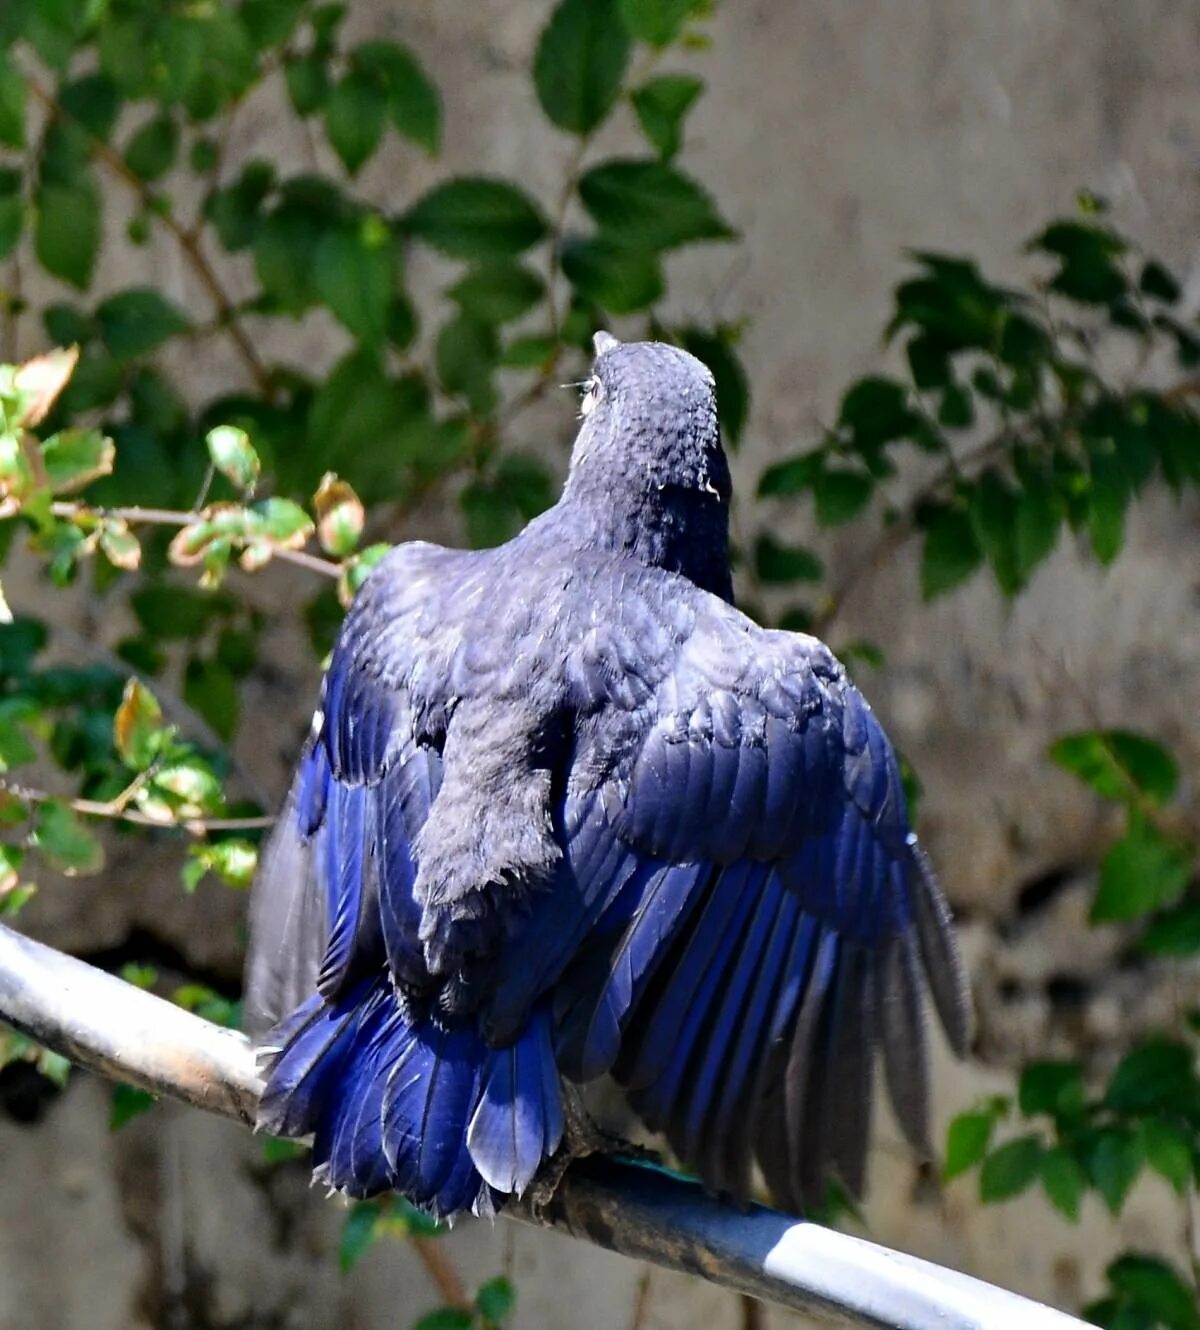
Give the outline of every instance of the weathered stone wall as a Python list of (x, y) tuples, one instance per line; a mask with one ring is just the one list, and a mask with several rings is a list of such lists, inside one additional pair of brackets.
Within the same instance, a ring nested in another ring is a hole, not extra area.
[[(884, 359), (877, 338), (906, 245), (967, 250), (1005, 271), (1029, 231), (1088, 185), (1112, 199), (1119, 223), (1174, 263), (1200, 298), (1200, 9), (1184, 0), (1144, 0), (1132, 7), (1087, 0), (891, 0), (845, 5), (726, 0), (714, 25), (715, 51), (701, 59), (710, 88), (691, 121), (689, 160), (745, 235), (742, 245), (685, 255), (671, 270), (674, 309), (751, 319), (743, 349), (755, 390), (749, 440), (734, 469), (746, 490), (766, 459), (811, 438), (848, 380)], [(925, 783), (923, 832), (960, 914), (980, 1011), (977, 1058), (967, 1067), (937, 1059), (938, 1123), (981, 1093), (1007, 1089), (1023, 1057), (1080, 1050), (1103, 1066), (1120, 1031), (1170, 1021), (1179, 994), (1151, 970), (1119, 963), (1119, 940), (1084, 927), (1094, 862), (1106, 826), (1096, 805), (1042, 760), (1049, 738), (1093, 721), (1139, 725), (1173, 744), (1191, 773), (1200, 769), (1200, 505), (1158, 497), (1141, 505), (1130, 525), (1128, 550), (1108, 573), (1064, 546), (1011, 608), (982, 580), (928, 609), (919, 608), (912, 551), (905, 551), (854, 596), (838, 625), (838, 641), (866, 637), (886, 645), (889, 666), (864, 684)], [(0, 1330), (63, 1326), (404, 1327), (434, 1296), (407, 1248), (381, 1244), (344, 1280), (331, 1256), (341, 1215), (307, 1191), (296, 1171), (265, 1175), (256, 1145), (230, 1126), (166, 1108), (110, 1137), (105, 1090), (80, 1076), (35, 1131), (0, 1120)], [(1180, 1217), (1164, 1186), (1140, 1184), (1119, 1227), (1091, 1200), (1077, 1229), (1069, 1231), (1038, 1196), (981, 1211), (968, 1181), (939, 1192), (882, 1122), (868, 1213), (875, 1236), (1068, 1306), (1096, 1292), (1105, 1260), (1122, 1245), (1178, 1250)], [(570, 145), (542, 124), (525, 71), (547, 5), (484, 0), (457, 7), (351, 0), (356, 29), (402, 36), (419, 48), (448, 97), (447, 165), (514, 173), (549, 198)], [(31, 929), (82, 952), (119, 948), (140, 927), (218, 976), (237, 972), (241, 900), (216, 887), (182, 898), (167, 856), (148, 860), (142, 847), (117, 846), (103, 887), (84, 880), (47, 889), (28, 917)], [(641, 1273), (624, 1261), (503, 1224), (462, 1226), (448, 1246), (470, 1280), (510, 1268), (519, 1286), (521, 1327), (629, 1326)], [(311, 703), (315, 672), (283, 627), (267, 648), (273, 670), (248, 684), (240, 759), (260, 783), (278, 792)], [(642, 1327), (737, 1326), (742, 1313), (732, 1297), (656, 1272), (645, 1304)], [(264, 93), (240, 115), (235, 148), (299, 167), (311, 150)], [(196, 298), (176, 254), (166, 245), (135, 253), (103, 275), (106, 287), (150, 277), (186, 301)], [(430, 167), (397, 148), (367, 170), (364, 188), (383, 200), (400, 180), (407, 196), (433, 177)], [(269, 350), (298, 360), (332, 358), (340, 345), (330, 324), (312, 321)], [(238, 368), (218, 346), (204, 362), (183, 365), (199, 393), (237, 378)], [(78, 596), (74, 625), (106, 642), (120, 635)], [(276, 605), (297, 586), (284, 572), (255, 582), (251, 593)], [(13, 605), (34, 604), (34, 585), (5, 578)], [(570, 432), (567, 406), (543, 422), (548, 439)], [(852, 539), (831, 548), (835, 569), (854, 561)], [(805, 515), (780, 510), (780, 523), (797, 527)]]

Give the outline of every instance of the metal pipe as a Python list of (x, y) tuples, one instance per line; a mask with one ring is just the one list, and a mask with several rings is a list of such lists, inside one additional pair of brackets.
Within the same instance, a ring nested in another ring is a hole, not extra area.
[[(935, 1264), (759, 1206), (737, 1210), (706, 1195), (696, 1184), (654, 1167), (609, 1159), (577, 1161), (567, 1172), (553, 1202), (535, 1219), (527, 1207), (511, 1203), (504, 1212), (524, 1222), (542, 1224), (626, 1256), (697, 1275), (710, 1281), (817, 1317), (825, 1324), (915, 1330), (1081, 1330), (1084, 1323), (1035, 1302)], [(0, 1017), (42, 1044), (90, 1070), (252, 1125), (261, 1085), (251, 1047), (242, 1035), (223, 1029), (108, 974), (0, 925)]]

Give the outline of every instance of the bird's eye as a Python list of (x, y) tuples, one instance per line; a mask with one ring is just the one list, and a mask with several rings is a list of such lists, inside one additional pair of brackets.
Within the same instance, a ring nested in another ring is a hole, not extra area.
[(580, 415), (587, 416), (593, 410), (602, 397), (603, 390), (601, 382), (597, 377), (593, 376), (586, 383), (580, 405)]

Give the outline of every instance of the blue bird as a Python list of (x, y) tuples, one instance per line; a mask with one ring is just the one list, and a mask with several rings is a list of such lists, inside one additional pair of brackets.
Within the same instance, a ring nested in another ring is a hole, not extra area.
[(916, 1148), (928, 1151), (925, 989), (957, 1053), (968, 1044), (968, 1006), (948, 909), (909, 825), (896, 759), (882, 728), (831, 652), (813, 636), (762, 629), (734, 608), (728, 554), (729, 473), (719, 438), (712, 376), (700, 362), (668, 344), (622, 343), (601, 332), (564, 491), (558, 503), (500, 548), (470, 553), (419, 542), (396, 547), (369, 576), (345, 618), (291, 791), (264, 859), (252, 907), (247, 1007), (268, 1074), (259, 1125), (280, 1136), (312, 1136), (316, 1175), (355, 1198), (394, 1188), (434, 1215), (487, 1214), (526, 1190), (564, 1143), (564, 1096), (607, 1073), (626, 1089), (631, 1107), (711, 1189), (742, 1199), (753, 1193), (756, 1165), (777, 1202), (799, 1210), (822, 1198), (829, 1175), (862, 1193), (876, 1054), (900, 1125)]

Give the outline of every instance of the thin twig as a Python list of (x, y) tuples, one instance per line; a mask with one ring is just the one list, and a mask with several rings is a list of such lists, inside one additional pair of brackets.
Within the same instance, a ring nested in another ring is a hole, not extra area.
[(81, 815), (129, 823), (135, 825), (159, 829), (181, 829), (200, 839), (215, 831), (243, 831), (269, 829), (276, 819), (269, 815), (246, 817), (193, 817), (165, 820), (126, 806), (126, 802), (144, 780), (145, 773), (112, 801), (99, 801), (57, 794), (0, 779), (0, 791), (10, 794), (27, 803), (62, 802)]
[(249, 373), (260, 393), (269, 400), (275, 395), (273, 383), (250, 338), (240, 323), (234, 305), (201, 247), (199, 237), (186, 228), (172, 214), (160, 212), (155, 206), (156, 196), (141, 178), (131, 170), (119, 154), (91, 131), (90, 127), (66, 111), (54, 96), (41, 86), (35, 78), (26, 75), (25, 80), (29, 91), (54, 116), (78, 125), (88, 135), (95, 158), (136, 193), (146, 211), (157, 219), (174, 238), (193, 271), (207, 291), (217, 312), (217, 320), (234, 342)]
[[(94, 507), (69, 501), (55, 501), (50, 508), (55, 516), (73, 518), (81, 515), (123, 521), (130, 525), (138, 524), (182, 527), (191, 524), (200, 515), (195, 511), (182, 511), (136, 506)], [(338, 578), (341, 573), (340, 565), (324, 558), (304, 551), (272, 545), (272, 557), (329, 577)]]
[(445, 1304), (459, 1310), (472, 1311), (473, 1304), (465, 1289), (457, 1272), (441, 1247), (441, 1239), (413, 1236), (410, 1240), (429, 1277), (437, 1289)]

